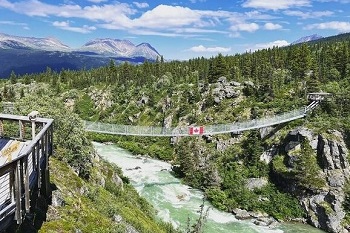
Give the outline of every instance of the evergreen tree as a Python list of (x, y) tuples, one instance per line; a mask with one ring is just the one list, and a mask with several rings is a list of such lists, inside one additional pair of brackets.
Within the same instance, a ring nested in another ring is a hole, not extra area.
[(10, 75), (10, 80), (11, 84), (15, 84), (17, 81), (17, 76), (13, 70), (12, 71)]
[(209, 72), (208, 77), (209, 83), (213, 83), (217, 81), (217, 79), (223, 76), (227, 77), (228, 73), (228, 69), (226, 63), (226, 62), (222, 54), (221, 53), (216, 57), (211, 59), (210, 65), (209, 68)]

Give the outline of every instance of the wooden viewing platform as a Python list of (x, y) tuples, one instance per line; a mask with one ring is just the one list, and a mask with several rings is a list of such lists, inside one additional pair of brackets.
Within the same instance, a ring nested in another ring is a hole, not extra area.
[(6, 229), (10, 224), (14, 223), (21, 224), (25, 216), (31, 212), (31, 196), (36, 190), (48, 196), (50, 191), (49, 184), (49, 157), (53, 151), (53, 120), (51, 119), (37, 117), (37, 112), (33, 112), (26, 116), (22, 116), (7, 114), (0, 114), (0, 232)]

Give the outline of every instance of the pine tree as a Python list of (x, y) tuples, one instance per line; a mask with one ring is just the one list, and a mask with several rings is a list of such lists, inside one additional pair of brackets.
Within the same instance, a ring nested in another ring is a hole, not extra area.
[(212, 58), (210, 63), (209, 70), (208, 79), (209, 83), (213, 83), (217, 81), (217, 79), (223, 76), (227, 77), (228, 73), (229, 73), (225, 59), (222, 54), (218, 54), (218, 56), (214, 58)]
[(15, 84), (17, 81), (17, 76), (13, 70), (12, 71), (10, 75), (10, 80), (11, 84)]

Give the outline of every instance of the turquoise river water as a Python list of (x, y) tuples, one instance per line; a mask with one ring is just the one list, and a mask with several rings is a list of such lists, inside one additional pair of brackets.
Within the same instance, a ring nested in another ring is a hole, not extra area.
[[(122, 168), (125, 177), (127, 176), (140, 195), (153, 204), (158, 211), (158, 216), (165, 221), (170, 222), (176, 227), (183, 229), (186, 227), (188, 217), (192, 220), (198, 219), (199, 215), (199, 211), (203, 196), (202, 192), (183, 184), (170, 173), (171, 165), (161, 161), (147, 158), (141, 158), (134, 156), (129, 152), (114, 145), (107, 145), (99, 143), (93, 143), (94, 146), (100, 156)], [(208, 216), (204, 229), (204, 233), (266, 233), (317, 233), (324, 232), (307, 225), (291, 223), (280, 223), (273, 227), (256, 226), (251, 220), (237, 220), (232, 214), (220, 211), (210, 206), (210, 203), (205, 203), (205, 209), (209, 208)]]

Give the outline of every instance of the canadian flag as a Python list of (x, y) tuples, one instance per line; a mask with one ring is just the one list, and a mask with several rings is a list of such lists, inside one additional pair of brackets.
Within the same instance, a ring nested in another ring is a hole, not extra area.
[(202, 126), (196, 126), (194, 127), (189, 127), (189, 135), (200, 135), (204, 133), (204, 127)]

